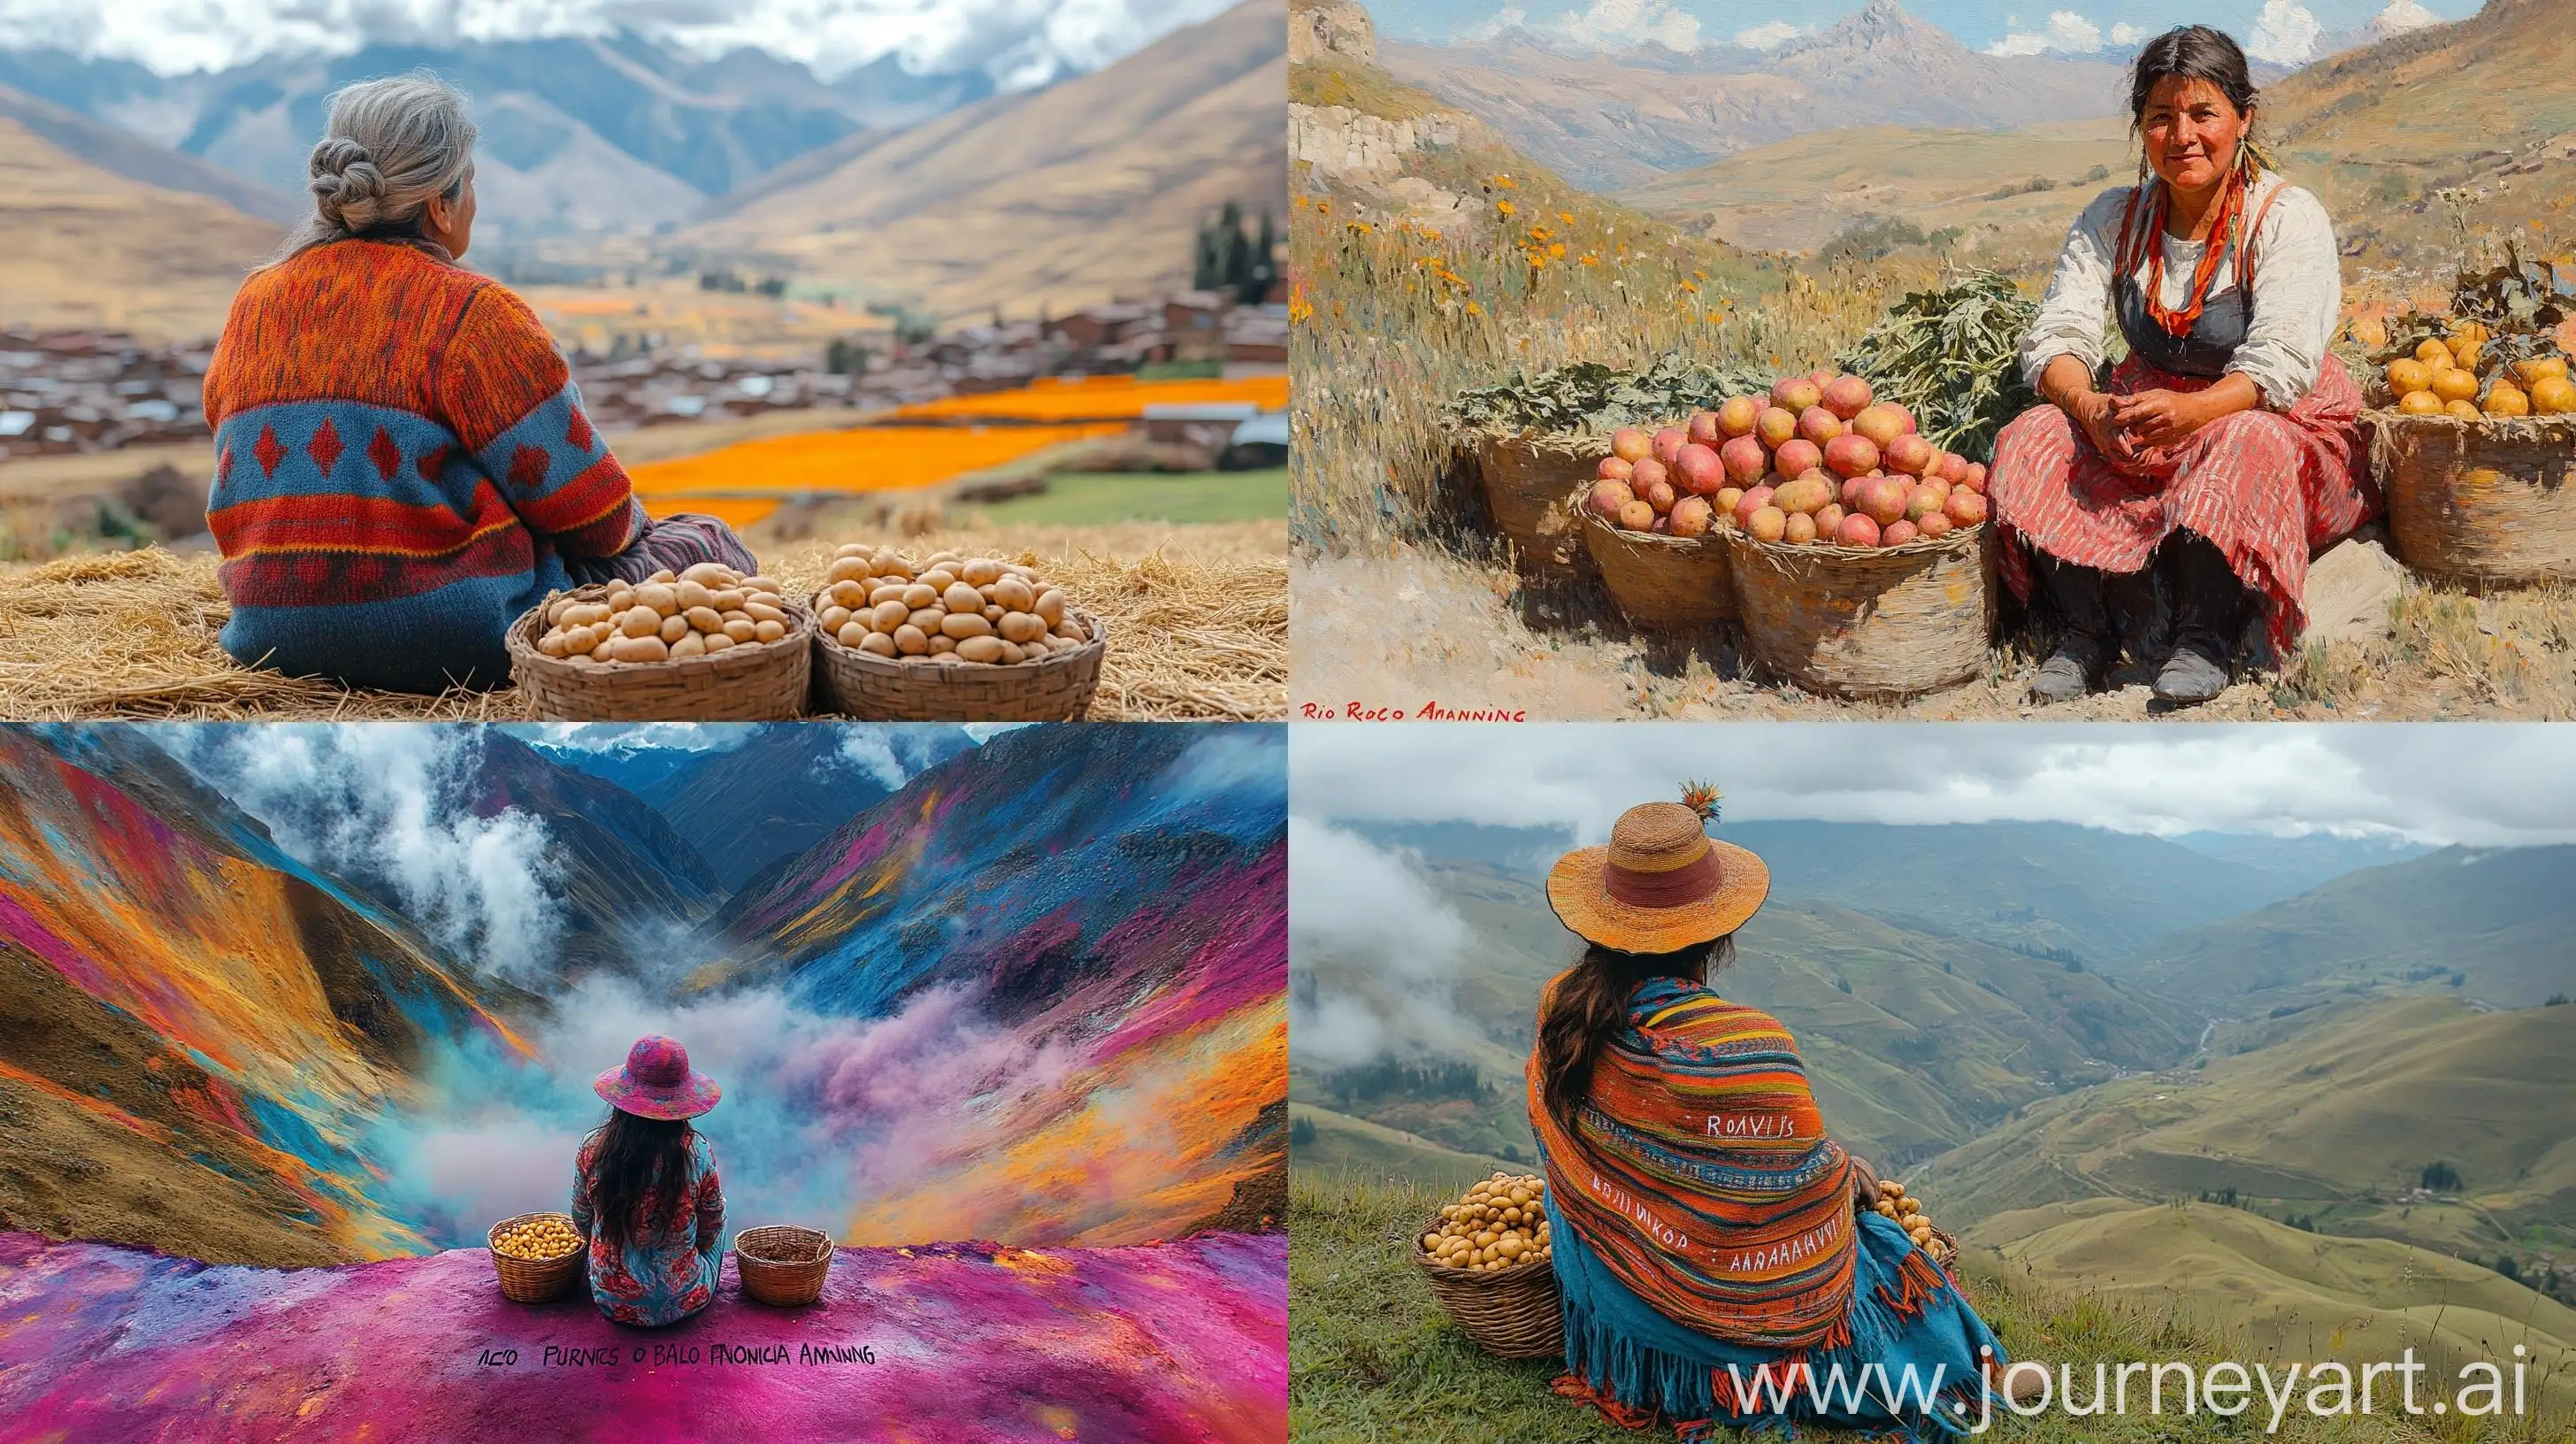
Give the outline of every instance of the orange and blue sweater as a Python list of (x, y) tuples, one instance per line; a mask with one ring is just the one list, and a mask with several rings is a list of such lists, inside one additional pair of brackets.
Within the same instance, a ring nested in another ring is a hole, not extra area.
[(628, 478), (586, 417), (566, 363), (532, 309), (503, 285), (408, 245), (354, 240), (321, 245), (250, 277), (236, 297), (206, 377), (205, 410), (219, 452), (207, 519), (224, 558), (218, 575), (233, 608), (221, 645), (241, 663), (406, 692), (505, 685), (509, 674), (504, 638), (509, 622), (551, 590), (571, 585), (562, 557), (612, 557), (637, 540), (647, 523)]

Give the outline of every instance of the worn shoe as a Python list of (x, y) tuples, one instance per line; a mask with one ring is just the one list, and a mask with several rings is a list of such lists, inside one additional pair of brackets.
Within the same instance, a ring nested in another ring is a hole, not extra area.
[(2091, 688), (2103, 650), (2095, 639), (2071, 633), (2041, 665), (2034, 676), (2030, 688), (2030, 699), (2043, 705), (2063, 702), (2085, 695)]
[(2180, 705), (2204, 703), (2218, 696), (2230, 682), (2229, 671), (2224, 664), (2208, 655), (2199, 647), (2188, 643), (2176, 647), (2161, 668), (2153, 685), (2154, 696), (2160, 701)]

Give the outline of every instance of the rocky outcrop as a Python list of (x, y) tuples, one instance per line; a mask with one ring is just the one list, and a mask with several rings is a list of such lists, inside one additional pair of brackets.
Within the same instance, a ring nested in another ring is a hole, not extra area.
[(1372, 66), (1379, 63), (1373, 24), (1365, 8), (1354, 0), (1324, 0), (1320, 3), (1294, 3), (1291, 7), (1288, 52), (1290, 63), (1307, 63), (1330, 59)]
[(1315, 107), (1290, 105), (1290, 160), (1310, 164), (1321, 177), (1359, 181), (1396, 175), (1406, 155), (1426, 145), (1457, 146), (1462, 136), (1458, 117), (1438, 114), (1412, 119), (1389, 119), (1338, 106)]

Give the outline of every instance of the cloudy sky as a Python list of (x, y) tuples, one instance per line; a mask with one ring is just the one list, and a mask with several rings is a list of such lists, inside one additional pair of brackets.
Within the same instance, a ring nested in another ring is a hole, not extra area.
[[(2039, 0), (1901, 0), (1913, 15), (1950, 31), (1972, 48), (2000, 53), (2081, 55), (2139, 40), (2177, 24), (2206, 23), (2228, 30), (2253, 53), (2278, 64), (2297, 64), (2309, 58), (2319, 37), (2356, 28), (2392, 6), (2392, 0), (2076, 0), (2058, 7)], [(1679, 49), (1732, 40), (1766, 49), (1863, 9), (1862, 0), (1500, 0), (1371, 0), (1370, 10), (1389, 37), (1433, 42), (1472, 37), (1509, 23), (1592, 48), (1617, 49), (1652, 43)], [(2481, 0), (2393, 0), (2400, 13), (2454, 20), (2476, 12)]]
[(440, 42), (636, 30), (703, 56), (749, 46), (808, 64), (827, 79), (893, 52), (915, 73), (955, 73), (981, 68), (1007, 88), (1023, 88), (1104, 65), (1179, 27), (1221, 13), (1233, 0), (0, 0), (0, 48), (56, 47), (84, 56), (129, 59), (164, 74), (222, 68), (279, 52), (347, 53), (367, 41)]
[(1291, 816), (1312, 822), (1445, 821), (1567, 828), (1598, 842), (1621, 810), (1638, 802), (1676, 799), (1682, 782), (1702, 777), (1723, 787), (1727, 819), (1802, 819), (1913, 824), (2013, 820), (2066, 822), (2158, 836), (2200, 831), (2270, 834), (2401, 835), (2427, 844), (2514, 845), (2576, 842), (2576, 746), (2567, 727), (2497, 725), (2200, 726), (1610, 723), (1531, 726), (1332, 725), (1291, 728)]

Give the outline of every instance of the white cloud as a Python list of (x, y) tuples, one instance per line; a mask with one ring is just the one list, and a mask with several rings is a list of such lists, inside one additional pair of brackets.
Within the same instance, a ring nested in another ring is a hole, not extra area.
[(1751, 49), (1763, 51), (1775, 50), (1788, 41), (1806, 33), (1801, 27), (1785, 21), (1773, 21), (1737, 32), (1734, 38), (1736, 44)]
[(1368, 1003), (1339, 996), (1310, 1003), (1291, 992), (1291, 1049), (1300, 1060), (1326, 1066), (1345, 1066), (1375, 1059), (1398, 1039), (1410, 1048), (1438, 1049), (1459, 1036), (1450, 997), (1473, 937), (1466, 923), (1415, 870), (1413, 859), (1335, 827), (1294, 817), (1289, 822), (1289, 901), (1291, 970), (1311, 970), (1326, 960), (1352, 972), (1375, 998)]
[(2366, 25), (2366, 31), (2376, 37), (2384, 37), (2443, 23), (2440, 17), (2413, 0), (2390, 0), (2389, 4)]
[(2576, 842), (2576, 752), (2553, 727), (2500, 725), (2477, 727), (2473, 744), (2460, 727), (2266, 725), (2185, 729), (2122, 725), (1665, 724), (1291, 729), (1291, 815), (1320, 823), (1453, 820), (1493, 825), (1558, 827), (1595, 842), (1630, 804), (1675, 798), (1683, 781), (1704, 776), (1726, 788), (1725, 816), (1910, 824), (1995, 821), (2060, 821), (2133, 833), (2396, 834), (2433, 844), (2510, 845)]
[(2280, 65), (2300, 65), (2312, 58), (2324, 28), (2311, 12), (2293, 0), (2264, 0), (2245, 49), (2255, 58)]
[(2110, 38), (2114, 44), (2126, 46), (2139, 44), (2149, 38), (2152, 32), (2143, 27), (2124, 22), (2120, 22), (2113, 25), (2110, 32)]
[(1488, 39), (1510, 31), (1523, 31), (1574, 49), (1601, 52), (1632, 49), (1651, 44), (1679, 51), (1695, 50), (1700, 44), (1699, 21), (1675, 0), (1593, 0), (1588, 9), (1547, 20), (1534, 20), (1519, 6), (1505, 6), (1485, 22), (1457, 30), (1456, 39), (1470, 42)]
[[(1987, 53), (2000, 56), (2034, 56), (2053, 51), (2074, 54), (2092, 53), (2102, 48), (2105, 34), (2100, 26), (2082, 13), (2070, 10), (2051, 11), (2044, 28), (2036, 32), (2019, 30), (2017, 17), (2008, 20), (2006, 36), (1989, 46)], [(2115, 27), (2114, 36), (2121, 29), (2130, 27)]]
[(1231, 0), (115, 0), (0, 0), (0, 47), (59, 47), (83, 56), (130, 59), (163, 74), (227, 67), (273, 53), (343, 54), (368, 42), (431, 43), (636, 31), (705, 57), (746, 46), (811, 65), (827, 79), (891, 53), (916, 72), (984, 71), (1005, 88), (1022, 88), (1108, 64), (1170, 31), (1221, 12)]

